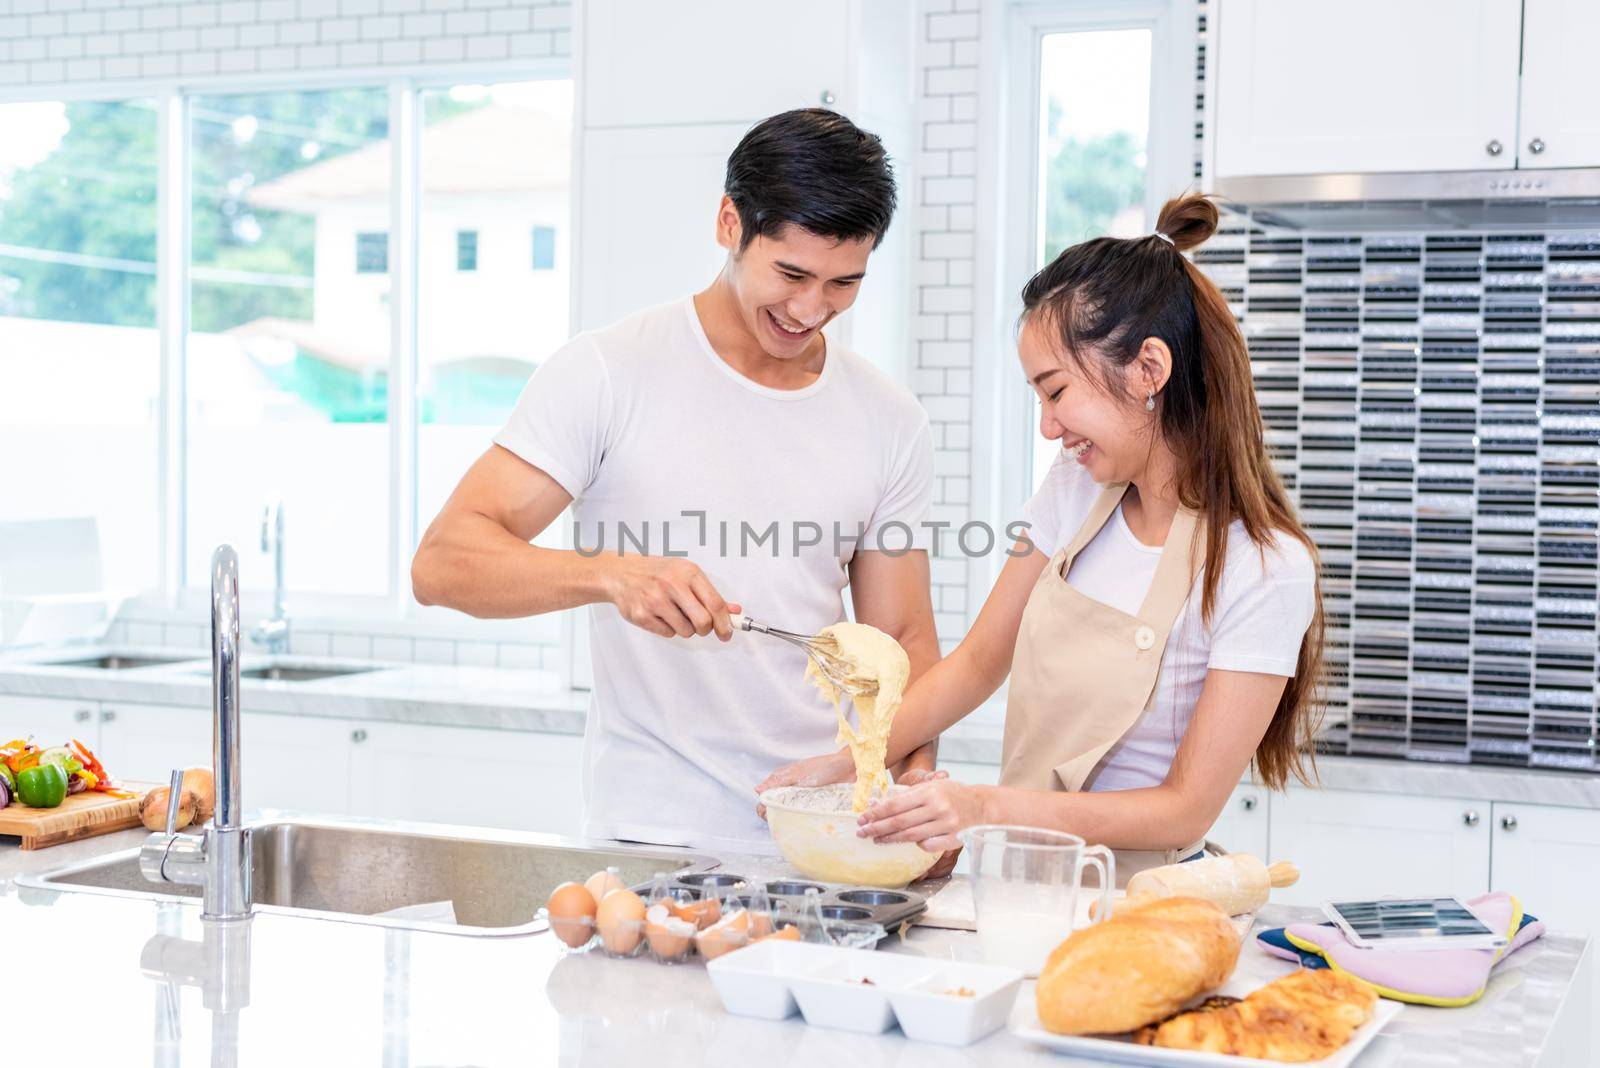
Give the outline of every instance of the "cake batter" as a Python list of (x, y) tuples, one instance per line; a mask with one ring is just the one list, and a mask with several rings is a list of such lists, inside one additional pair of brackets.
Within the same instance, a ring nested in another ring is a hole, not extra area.
[[(829, 650), (848, 669), (849, 675), (838, 686), (820, 671), (815, 661), (808, 658), (805, 676), (838, 710), (839, 722), (837, 742), (848, 746), (854, 760), (856, 775), (852, 810), (862, 813), (876, 796), (886, 794), (892, 782), (884, 762), (892, 723), (909, 678), (909, 658), (895, 639), (875, 627), (863, 623), (841, 622), (825, 628), (817, 635), (823, 645), (831, 641), (833, 648)], [(847, 697), (856, 710), (856, 726), (850, 725), (846, 704)]]

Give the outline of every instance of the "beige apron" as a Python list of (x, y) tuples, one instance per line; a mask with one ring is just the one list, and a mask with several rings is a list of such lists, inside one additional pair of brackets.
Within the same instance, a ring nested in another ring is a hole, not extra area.
[[(1162, 655), (1171, 630), (1189, 594), (1206, 538), (1195, 513), (1180, 508), (1175, 516), (1153, 579), (1137, 615), (1131, 615), (1085, 596), (1065, 581), (1073, 561), (1105, 525), (1127, 490), (1126, 482), (1106, 486), (1072, 541), (1052, 558), (1032, 590), (1020, 624), (1011, 673), (1003, 745), (1001, 786), (1078, 792), (1099, 762), (1137, 721), (1153, 699)], [(1205, 847), (1203, 841), (1183, 849), (1162, 851), (1115, 850), (1117, 884), (1121, 887), (1134, 872), (1186, 859)]]

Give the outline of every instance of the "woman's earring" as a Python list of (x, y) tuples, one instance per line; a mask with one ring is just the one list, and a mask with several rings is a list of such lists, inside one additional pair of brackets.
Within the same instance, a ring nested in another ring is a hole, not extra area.
[(1155, 409), (1155, 404), (1154, 393), (1152, 392), (1147, 395), (1145, 407), (1147, 411), (1153, 412)]

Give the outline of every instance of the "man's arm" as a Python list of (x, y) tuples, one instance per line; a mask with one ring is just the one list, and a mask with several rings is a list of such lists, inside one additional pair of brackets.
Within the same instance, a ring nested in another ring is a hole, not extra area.
[(725, 641), (732, 635), (728, 615), (740, 608), (726, 603), (698, 567), (684, 559), (606, 553), (588, 558), (576, 552), (529, 545), (573, 500), (549, 474), (496, 444), (474, 463), (424, 534), (412, 564), (413, 593), (422, 605), (442, 605), (482, 618), (517, 618), (597, 603), (614, 603), (625, 620), (665, 637), (715, 633)]
[[(908, 686), (941, 659), (930, 596), (930, 570), (927, 552), (919, 550), (896, 555), (880, 551), (857, 551), (849, 567), (850, 584), (855, 620), (878, 628), (898, 641), (906, 651), (911, 665)], [(910, 754), (894, 771), (896, 780), (911, 770), (932, 771), (936, 764), (938, 739), (933, 739)]]

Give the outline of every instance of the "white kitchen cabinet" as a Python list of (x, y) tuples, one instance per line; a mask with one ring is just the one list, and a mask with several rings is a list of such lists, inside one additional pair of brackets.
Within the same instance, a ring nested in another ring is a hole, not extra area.
[(245, 712), (241, 715), (241, 786), (246, 809), (279, 808), (310, 815), (338, 815), (351, 813), (350, 776), (353, 732), (361, 726), (348, 720)]
[(406, 820), (497, 827), (577, 835), (582, 813), (581, 771), (582, 737), (576, 736), (379, 722), (353, 724), (350, 780), (352, 812), (357, 815)]
[(98, 710), (95, 702), (19, 695), (0, 695), (0, 743), (16, 738), (32, 737), (37, 745), (62, 745), (74, 737), (98, 752), (99, 733)]
[(133, 704), (109, 701), (99, 706), (100, 746), (96, 753), (108, 769), (119, 779), (146, 782), (168, 782), (173, 769), (191, 766), (211, 767), (213, 717), (210, 707)]
[[(604, 42), (604, 46), (584, 49), (581, 77), (597, 86), (585, 96), (585, 125), (599, 127), (735, 122), (746, 125), (766, 115), (794, 108), (824, 104), (848, 107), (851, 25), (871, 0), (808, 0), (803, 13), (789, 0), (696, 0), (691, 18), (682, 6), (653, 0), (587, 0), (575, 9), (583, 27), (580, 39)], [(879, 0), (889, 7), (902, 0)]]
[(1600, 166), (1600, 97), (1595, 92), (1593, 76), (1595, 42), (1600, 40), (1600, 4), (1592, 0), (1524, 0), (1522, 77), (1518, 158), (1520, 168)]
[(1491, 807), (1488, 802), (1449, 798), (1294, 788), (1271, 797), (1268, 854), (1272, 861), (1291, 860), (1301, 869), (1301, 880), (1292, 887), (1274, 891), (1274, 902), (1313, 906), (1331, 898), (1443, 893), (1468, 897), (1486, 892), (1489, 880)]
[(1266, 787), (1252, 784), (1242, 784), (1233, 791), (1206, 838), (1232, 853), (1246, 853), (1267, 860), (1270, 848), (1269, 838), (1270, 792)]
[(998, 785), (1000, 768), (998, 764), (990, 764), (955, 762), (940, 760), (938, 764), (939, 769), (947, 772), (952, 779), (964, 783), (978, 785)]
[(1491, 870), (1491, 888), (1516, 894), (1528, 911), (1545, 921), (1552, 930), (1592, 933), (1600, 930), (1595, 911), (1595, 891), (1591, 874), (1600, 871), (1600, 810), (1505, 802), (1495, 802), (1492, 807), (1493, 856)]
[[(1519, 50), (1522, 0), (1351, 0), (1338, 4), (1296, 0), (1221, 0), (1215, 11), (1217, 42), (1215, 177), (1273, 175), (1510, 169), (1517, 161)], [(1551, 106), (1557, 110), (1594, 99), (1588, 80), (1591, 34), (1561, 43), (1576, 54), (1561, 76), (1569, 85)], [(1592, 0), (1553, 1), (1551, 7), (1592, 6)], [(1529, 0), (1530, 11), (1543, 0)]]

